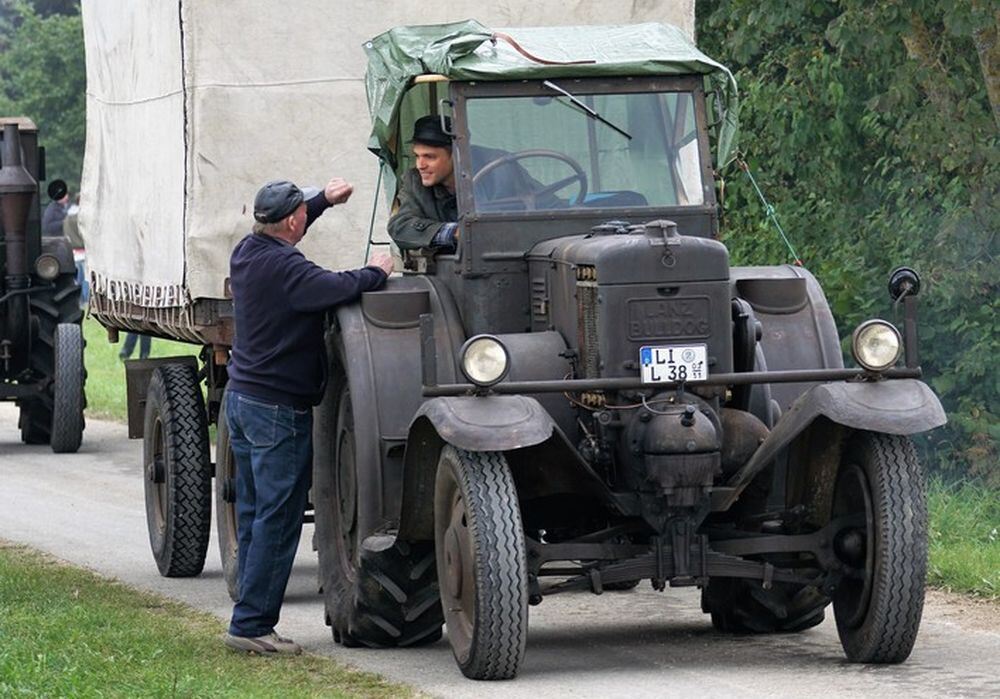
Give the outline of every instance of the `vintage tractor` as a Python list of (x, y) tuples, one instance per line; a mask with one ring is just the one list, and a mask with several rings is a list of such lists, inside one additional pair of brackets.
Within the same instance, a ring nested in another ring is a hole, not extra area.
[(29, 119), (0, 119), (2, 138), (0, 145), (0, 184), (2, 279), (0, 283), (0, 399), (16, 401), (20, 409), (19, 423), (22, 441), (31, 444), (49, 444), (56, 453), (76, 452), (80, 445), (84, 426), (83, 410), (85, 406), (82, 323), (83, 316), (72, 248), (64, 236), (42, 237), (40, 226), (38, 179), (44, 179), (44, 153), (37, 143), (37, 129)]
[(513, 678), (525, 654), (529, 606), (566, 590), (614, 591), (648, 579), (654, 588), (697, 586), (713, 625), (722, 632), (796, 632), (818, 625), (831, 601), (844, 651), (851, 662), (896, 663), (910, 655), (923, 604), (927, 529), (923, 474), (908, 436), (945, 423), (939, 401), (920, 378), (915, 319), (919, 278), (905, 267), (891, 273), (889, 297), (902, 312), (902, 332), (884, 319), (862, 322), (851, 338), (854, 367), (845, 368), (837, 328), (819, 282), (799, 265), (733, 267), (718, 234), (714, 172), (730, 158), (735, 130), (736, 93), (732, 75), (667, 26), (514, 29), (512, 38), (469, 22), (435, 27), (398, 28), (367, 43), (374, 146), (392, 186), (411, 165), (407, 143), (414, 118), (435, 113), (452, 133), (460, 239), (456, 251), (405, 250), (406, 274), (331, 316), (327, 338), (331, 377), (316, 418), (313, 500), (322, 587), (334, 638), (345, 645), (406, 646), (439, 638), (443, 621), (459, 668), (470, 679)]

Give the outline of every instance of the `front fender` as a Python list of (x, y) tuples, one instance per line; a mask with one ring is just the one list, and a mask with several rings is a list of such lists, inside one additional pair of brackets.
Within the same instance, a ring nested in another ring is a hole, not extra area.
[(433, 498), (437, 464), (441, 448), (446, 444), (470, 451), (510, 451), (540, 444), (551, 437), (556, 427), (551, 416), (535, 399), (523, 396), (460, 396), (432, 398), (422, 404), (410, 424), (404, 457), (403, 489), (399, 533), (400, 539), (417, 541), (433, 539)]
[(779, 452), (805, 431), (820, 417), (825, 417), (836, 424), (855, 429), (891, 434), (908, 435), (930, 430), (948, 422), (945, 413), (937, 397), (926, 384), (913, 378), (875, 382), (832, 382), (816, 386), (800, 396), (780, 419), (769, 435), (749, 460), (728, 482), (720, 500), (712, 504), (714, 509), (727, 509), (736, 500), (743, 488), (775, 458)]
[(521, 448), (541, 443), (550, 437), (555, 425), (549, 414), (535, 399), (522, 396), (460, 396), (434, 398), (422, 404), (411, 423), (411, 427), (422, 418), (428, 419), (442, 440), (459, 448), (471, 451), (503, 451)]

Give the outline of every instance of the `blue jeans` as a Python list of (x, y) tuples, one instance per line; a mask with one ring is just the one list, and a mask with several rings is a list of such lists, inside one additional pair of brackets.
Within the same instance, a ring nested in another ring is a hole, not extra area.
[(285, 591), (299, 542), (311, 478), (312, 450), (312, 409), (299, 410), (227, 390), (225, 398), (226, 417), (236, 466), (236, 505), (238, 548), (238, 582), (239, 598), (234, 607), (229, 630), (233, 636), (258, 637), (272, 632), (277, 623)]

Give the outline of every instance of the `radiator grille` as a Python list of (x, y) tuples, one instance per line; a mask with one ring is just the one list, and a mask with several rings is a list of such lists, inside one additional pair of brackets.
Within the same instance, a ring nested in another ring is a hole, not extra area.
[(549, 321), (549, 303), (547, 286), (545, 276), (540, 277), (535, 277), (531, 279), (531, 301), (532, 315), (535, 323), (547, 325)]
[(596, 269), (591, 266), (579, 266), (576, 271), (577, 282), (576, 286), (578, 311), (578, 343), (580, 354), (580, 366), (581, 378), (598, 378), (600, 374), (600, 363), (598, 321), (598, 285), (596, 279)]

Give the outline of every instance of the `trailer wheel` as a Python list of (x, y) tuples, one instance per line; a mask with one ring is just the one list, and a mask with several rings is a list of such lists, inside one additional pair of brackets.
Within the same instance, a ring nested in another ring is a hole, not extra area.
[(229, 430), (225, 412), (225, 399), (219, 411), (217, 426), (215, 476), (215, 499), (216, 527), (223, 574), (229, 596), (234, 602), (238, 601), (238, 531), (236, 509), (236, 464), (229, 440)]
[(400, 541), (390, 534), (372, 535), (359, 542), (358, 519), (357, 468), (371, 466), (356, 463), (356, 445), (361, 440), (376, 439), (372, 428), (364, 424), (355, 426), (350, 391), (342, 369), (335, 365), (332, 369), (326, 398), (317, 411), (312, 496), (315, 515), (315, 542), (319, 559), (320, 583), (324, 596), (326, 618), (336, 642), (346, 646), (393, 647), (427, 644), (442, 638), (442, 619), (433, 553), (431, 545)]
[(161, 575), (168, 577), (189, 577), (198, 575), (203, 569), (210, 530), (211, 504), (211, 480), (206, 411), (195, 368), (189, 365), (166, 364), (154, 370), (148, 387), (144, 428), (144, 476), (147, 523), (152, 551)]
[(848, 444), (838, 472), (831, 517), (852, 522), (834, 538), (834, 550), (849, 569), (833, 594), (834, 613), (841, 642), (848, 659), (853, 662), (878, 663), (900, 663), (910, 655), (920, 623), (924, 599), (927, 558), (927, 517), (925, 488), (922, 470), (911, 440), (902, 436), (860, 431)]
[(442, 450), (438, 465), (434, 498), (435, 542), (438, 576), (448, 635), (456, 661), (464, 675), (472, 679), (509, 679), (515, 676), (524, 657), (528, 624), (528, 598), (526, 548), (516, 488), (505, 457), (501, 452), (468, 452), (449, 445)]
[(59, 323), (54, 334), (54, 374), (51, 446), (54, 453), (75, 453), (81, 444), (84, 425), (83, 412), (84, 371), (83, 362), (83, 339), (80, 325), (71, 323)]
[[(52, 387), (36, 396), (19, 401), (19, 427), (22, 441), (28, 444), (51, 444), (54, 415), (54, 389), (56, 377), (56, 329), (63, 324), (72, 324), (78, 326), (82, 321), (83, 313), (80, 307), (80, 286), (76, 283), (75, 274), (60, 274), (50, 287), (42, 288), (29, 296), (30, 311), (38, 329), (29, 358), (32, 380), (39, 381), (52, 380)], [(80, 431), (86, 424), (81, 412), (86, 406), (86, 398), (83, 392), (87, 371), (81, 365)], [(81, 347), (86, 345), (81, 338)]]

